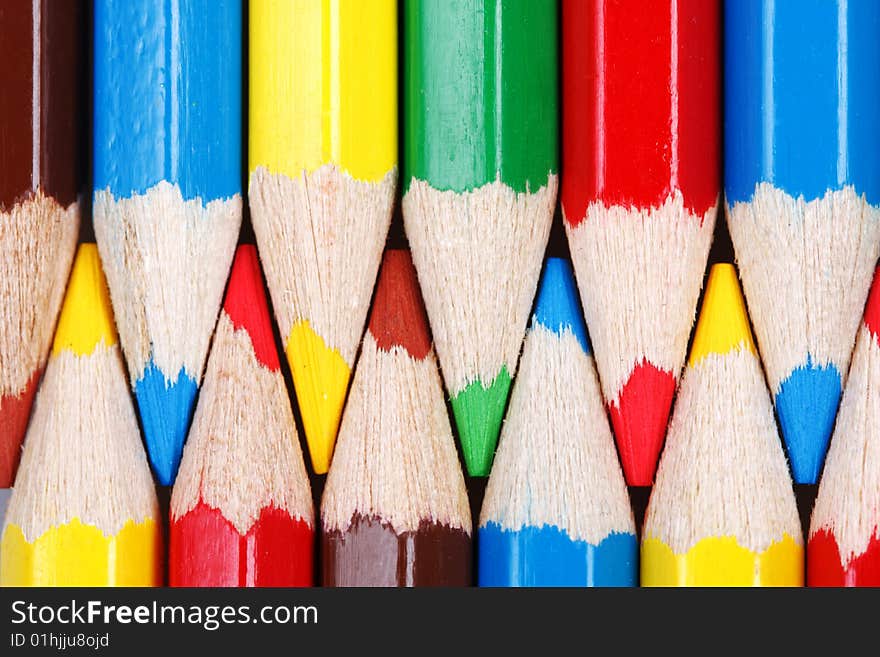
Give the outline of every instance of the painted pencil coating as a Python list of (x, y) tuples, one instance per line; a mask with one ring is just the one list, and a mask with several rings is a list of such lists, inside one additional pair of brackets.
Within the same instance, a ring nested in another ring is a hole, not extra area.
[(570, 265), (564, 260), (550, 257), (545, 266), (531, 326), (525, 340), (522, 361), (482, 509), (478, 545), (479, 582), (481, 586), (631, 586), (637, 583), (637, 542), (633, 517), (602, 402)]
[(564, 85), (563, 92), (564, 179), (560, 197), (569, 223), (574, 227), (585, 218), (589, 204), (599, 201), (607, 207), (651, 208), (661, 206), (670, 195), (681, 194), (686, 210), (700, 217), (717, 204), (720, 185), (719, 97), (719, 3), (713, 0), (674, 0), (668, 3), (642, 3), (635, 0), (601, 0), (594, 2), (563, 0)]
[(241, 193), (241, 0), (200, 0), (186, 2), (99, 0), (95, 4), (95, 45), (94, 190), (108, 190), (116, 199), (142, 195), (162, 181), (178, 186), (185, 200), (198, 199), (204, 204)]
[(321, 505), (322, 531), (322, 583), (327, 586), (460, 586), (470, 584), (472, 554), (470, 513), (463, 479), (453, 441), (416, 276), (409, 252), (389, 249), (384, 256), (371, 315)]
[(312, 498), (272, 332), (256, 248), (250, 244), (238, 247), (215, 336), (202, 391), (171, 500), (169, 578), (171, 586), (307, 586), (312, 584), (314, 539)]
[(764, 550), (759, 552), (739, 544), (736, 538), (730, 536), (706, 538), (699, 541), (682, 554), (677, 554), (661, 540), (649, 539), (643, 542), (641, 550), (643, 564), (641, 585), (645, 586), (714, 587), (781, 587), (801, 586), (803, 581), (803, 547), (800, 543), (799, 534), (797, 539), (786, 534), (778, 541), (773, 542)]
[(406, 0), (404, 60), (406, 83), (404, 99), (405, 126), (403, 182), (407, 189), (413, 178), (426, 181), (436, 190), (471, 191), (498, 179), (517, 192), (534, 192), (548, 183), (548, 175), (557, 171), (556, 9), (549, 0)]
[(496, 523), (490, 522), (481, 526), (479, 532), (480, 555), (479, 562), (479, 582), (481, 587), (621, 587), (636, 586), (638, 579), (638, 543), (634, 533), (612, 533), (595, 545), (582, 540), (573, 540), (568, 533), (556, 527), (546, 525), (539, 528), (527, 526), (515, 531), (506, 530)]
[(0, 75), (0, 207), (0, 408), (0, 487), (12, 486), (36, 386), (44, 367), (74, 250), (80, 220), (78, 199), (81, 189), (78, 143), (81, 126), (82, 8), (80, 4), (47, 0), (5, 2), (0, 9), (0, 61), (4, 62)]
[(241, 220), (241, 0), (197, 0), (186, 2), (98, 0), (94, 12), (94, 154), (93, 199), (95, 232), (107, 274), (132, 385), (136, 396), (151, 463), (161, 483), (172, 484), (178, 465)]
[(758, 184), (766, 182), (794, 197), (810, 201), (824, 197), (827, 191), (852, 186), (873, 205), (880, 203), (880, 123), (874, 120), (880, 95), (880, 70), (865, 63), (877, 61), (880, 51), (875, 35), (880, 27), (880, 6), (872, 0), (781, 2), (770, 0), (749, 0), (725, 4), (726, 59), (725, 190), (728, 204), (750, 201)]
[(880, 586), (880, 403), (876, 393), (880, 372), (880, 268), (875, 274), (855, 348), (847, 381), (812, 516), (807, 552), (807, 583), (811, 586)]
[(252, 526), (243, 534), (218, 510), (201, 502), (172, 524), (170, 530), (169, 579), (170, 586), (197, 587), (271, 587), (311, 586), (313, 579), (313, 554), (314, 530), (310, 524), (291, 516), (287, 511), (270, 506), (262, 508)]
[[(0, 168), (4, 173), (0, 182), (0, 211), (9, 211), (15, 202), (40, 189), (65, 208), (76, 201), (81, 190), (81, 177), (78, 162), (78, 140), (81, 116), (79, 85), (82, 59), (79, 30), (82, 22), (81, 6), (54, 0), (38, 0), (34, 2), (6, 2), (0, 11), (4, 38), (0, 46), (0, 55), (5, 63), (0, 78), (4, 92), (0, 101), (0, 137), (4, 146), (0, 151)], [(34, 80), (34, 70), (39, 72), (39, 79)]]
[(318, 473), (326, 473), (330, 461), (352, 369), (390, 220), (397, 177), (397, 7), (394, 0), (257, 0), (249, 4), (250, 57), (249, 183), (251, 214), (296, 391), (313, 468)]
[(155, 491), (141, 443), (127, 387), (106, 284), (95, 244), (82, 245), (75, 260), (57, 328), (51, 357), (37, 399), (0, 544), (0, 586), (150, 586), (160, 584), (162, 542)]
[(725, 4), (725, 99), (725, 188), (730, 230), (794, 476), (798, 483), (816, 483), (831, 435), (860, 315), (880, 248), (880, 126), (872, 118), (880, 104), (880, 74), (872, 63), (880, 59), (880, 47), (875, 36), (880, 26), (880, 7), (869, 0), (795, 3), (753, 0)]
[(627, 480), (632, 485), (651, 485), (690, 331), (713, 232), (720, 187), (720, 116), (719, 3), (713, 0), (675, 0), (664, 3), (643, 3), (636, 0), (563, 1), (563, 182), (561, 205), (586, 317), (596, 349), (597, 365)]
[(803, 546), (797, 508), (788, 472), (735, 271), (731, 264), (718, 264), (711, 269), (687, 367), (682, 378), (672, 422), (647, 511), (641, 547), (641, 584), (645, 586), (801, 586), (803, 579)]
[(404, 127), (403, 216), (423, 292), (469, 473), (484, 476), (489, 472), (551, 221), (557, 186), (557, 3), (544, 0), (410, 0), (404, 4)]
[(339, 587), (426, 587), (431, 586), (454, 587), (470, 586), (471, 582), (472, 545), (469, 531), (425, 520), (415, 530), (399, 532), (379, 518), (356, 515), (345, 531), (328, 531), (322, 537), (323, 585)]
[(251, 60), (250, 95), (254, 98), (249, 115), (249, 156), (251, 172), (258, 167), (295, 179), (331, 162), (356, 180), (380, 182), (397, 163), (397, 51), (397, 21), (395, 0), (309, 0), (293, 3), (282, 0), (257, 0), (250, 3)]

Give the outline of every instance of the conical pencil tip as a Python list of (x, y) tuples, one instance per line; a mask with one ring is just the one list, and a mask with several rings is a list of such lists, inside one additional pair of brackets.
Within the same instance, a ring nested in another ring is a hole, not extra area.
[(573, 333), (586, 353), (591, 353), (571, 265), (565, 259), (555, 258), (548, 258), (539, 286), (533, 319), (533, 325), (540, 325), (553, 332), (560, 334), (567, 330)]
[(737, 349), (744, 348), (756, 353), (744, 300), (733, 264), (721, 263), (712, 266), (706, 288), (690, 354), (689, 365), (693, 367), (710, 354), (722, 355)]
[(117, 340), (116, 330), (108, 291), (96, 244), (81, 244), (74, 260), (56, 330), (53, 346), (54, 355), (66, 349), (78, 355), (87, 355), (93, 352), (96, 346), (103, 341), (108, 346), (115, 344)]
[(488, 388), (479, 379), (469, 385), (451, 400), (453, 412), (458, 430), (467, 471), (472, 476), (489, 476), (510, 388), (511, 381), (507, 368), (503, 367)]
[(337, 349), (330, 348), (320, 336), (313, 331), (308, 322), (299, 322), (294, 327), (288, 340), (286, 352), (292, 375), (306, 439), (314, 471), (318, 474), (325, 474), (329, 468), (347, 392), (351, 371)]
[(775, 399), (776, 408), (795, 483), (802, 484), (815, 484), (818, 480), (830, 440), (841, 395), (841, 376), (834, 366), (817, 367), (808, 361), (806, 366), (796, 369), (781, 385)]
[(175, 480), (191, 418), (198, 388), (196, 382), (181, 371), (174, 383), (170, 383), (162, 372), (151, 363), (146, 369), (143, 376), (135, 383), (135, 394), (143, 428), (145, 441), (150, 462), (160, 484), (165, 486), (172, 485)]
[(610, 414), (626, 481), (629, 486), (648, 486), (652, 483), (666, 431), (676, 381), (671, 373), (659, 369), (650, 362), (644, 361), (634, 368), (629, 378), (622, 388), (617, 401), (610, 406)]

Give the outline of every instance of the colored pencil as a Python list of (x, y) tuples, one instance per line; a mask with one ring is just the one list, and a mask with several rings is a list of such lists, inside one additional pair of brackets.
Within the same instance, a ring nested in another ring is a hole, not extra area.
[(880, 75), (875, 64), (880, 58), (880, 4), (871, 0), (784, 2), (751, 0), (726, 3), (725, 23), (726, 93), (725, 191), (729, 226), (764, 364), (796, 483), (816, 483), (832, 430), (858, 327), (880, 246), (880, 123), (874, 119), (880, 106)]
[(713, 232), (720, 190), (719, 126), (719, 4), (714, 0), (681, 0), (647, 3), (637, 0), (563, 1), (563, 128), (564, 176), (561, 204), (586, 319), (594, 346), (599, 376), (613, 426), (627, 484), (641, 486), (651, 485), (666, 431), (672, 401), (686, 353)]
[(169, 578), (171, 586), (310, 586), (313, 579), (314, 516), (311, 493), (291, 408), (278, 359), (255, 246), (245, 245), (238, 247), (212, 345), (204, 381), (171, 500)]
[(471, 584), (471, 520), (467, 494), (443, 398), (443, 392), (413, 265), (408, 251), (390, 250), (384, 256), (368, 327), (339, 434), (339, 440), (322, 498), (322, 569), (324, 586), (457, 586)]
[(105, 269), (152, 467), (161, 485), (172, 484), (177, 470), (241, 222), (241, 0), (191, 0), (187, 2), (96, 0), (94, 7), (94, 228)]
[(402, 212), (421, 285), (468, 472), (478, 476), (488, 476), (539, 275), (555, 205), (557, 185), (557, 8), (553, 0), (407, 0), (404, 4), (404, 159)]
[(570, 264), (565, 259), (549, 258), (540, 284), (532, 324), (526, 336), (521, 364), (483, 503), (478, 536), (480, 586), (632, 586), (636, 584), (638, 547), (633, 514), (601, 396)]
[(880, 383), (880, 269), (876, 269), (863, 320), (857, 339), (854, 354), (813, 512), (807, 551), (807, 578), (809, 586), (880, 586), (880, 397), (876, 394)]
[(803, 580), (802, 534), (793, 490), (761, 367), (753, 342), (746, 311), (733, 264), (716, 264), (711, 269), (688, 363), (682, 379), (669, 432), (646, 513), (641, 552), (641, 584), (648, 586), (800, 586)]
[(253, 0), (250, 4), (250, 31), (249, 198), (253, 224), (293, 379), (314, 472), (327, 472), (391, 217), (397, 176), (397, 8), (395, 0)]
[(80, 118), (80, 68), (83, 60), (79, 37), (82, 25), (81, 4), (54, 0), (18, 0), (0, 5), (0, 138), (0, 294), (0, 489), (13, 484), (34, 395), (47, 357), (73, 256), (79, 227), (79, 195), (81, 191), (78, 145)]
[(46, 372), (38, 393), (0, 543), (0, 586), (148, 586), (161, 584), (161, 527), (155, 489), (139, 435), (136, 417), (127, 386), (110, 303), (96, 245), (83, 243), (76, 254)]

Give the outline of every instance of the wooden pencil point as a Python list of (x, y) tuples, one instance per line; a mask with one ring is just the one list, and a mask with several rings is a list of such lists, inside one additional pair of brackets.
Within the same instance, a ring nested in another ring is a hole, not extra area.
[(753, 347), (735, 271), (730, 264), (713, 265), (704, 298), (690, 360), (684, 374), (646, 515), (641, 548), (641, 583), (648, 586), (800, 586), (803, 579), (802, 534), (791, 481), (759, 361)]
[(171, 500), (169, 576), (171, 586), (309, 586), (313, 579), (314, 517), (312, 499), (292, 412), (280, 369), (255, 246), (238, 246), (208, 363), (205, 378)]
[(88, 243), (79, 247), (59, 320), (55, 343), (37, 398), (0, 543), (0, 586), (153, 586), (161, 584), (162, 546), (159, 511), (152, 479), (141, 442), (113, 324), (113, 316), (96, 246)]
[(816, 484), (834, 425), (859, 322), (880, 250), (880, 123), (872, 119), (880, 105), (880, 82), (872, 66), (880, 57), (880, 44), (874, 36), (880, 27), (880, 5), (870, 2), (784, 3), (764, 1), (725, 4), (725, 196), (728, 224), (757, 340), (796, 484)]
[(321, 503), (322, 533), (322, 583), (327, 586), (461, 586), (471, 584), (471, 520), (466, 489), (454, 445), (433, 350), (427, 341), (428, 329), (415, 272), (407, 251), (388, 251), (380, 271), (376, 298), (339, 434), (339, 438)]
[(241, 224), (241, 49), (242, 3), (194, 0), (184, 3), (134, 3), (117, 0), (96, 0), (94, 10), (93, 216), (95, 234), (105, 268), (132, 387), (136, 399), (150, 462), (161, 485), (171, 485), (175, 478)]
[(327, 472), (390, 220), (397, 178), (397, 6), (395, 0), (369, 0), (341, 3), (312, 0), (285, 2), (254, 0), (249, 4), (250, 31), (249, 198), (252, 220), (293, 380), (314, 471), (320, 475)]
[(438, 0), (404, 2), (404, 160), (402, 208), (405, 228), (419, 277), (468, 472), (481, 477), (489, 473), (536, 286), (553, 216), (558, 183), (557, 138), (557, 9), (555, 1), (468, 0), (452, 3)]
[(634, 521), (587, 341), (571, 267), (566, 261), (553, 258), (547, 260), (530, 329), (526, 336), (520, 368), (482, 508), (478, 544), (479, 585), (483, 586), (633, 586), (637, 581), (637, 542)]
[(688, 365), (694, 367), (711, 354), (723, 355), (731, 351), (745, 349), (756, 355), (757, 351), (753, 343), (748, 316), (734, 265), (726, 263), (712, 265), (699, 318), (694, 335)]

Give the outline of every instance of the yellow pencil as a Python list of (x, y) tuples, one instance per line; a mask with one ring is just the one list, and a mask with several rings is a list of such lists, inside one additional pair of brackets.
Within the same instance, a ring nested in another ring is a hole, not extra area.
[(397, 6), (395, 0), (253, 0), (250, 4), (249, 194), (253, 225), (292, 374), (314, 471), (327, 472), (352, 369), (391, 216), (397, 173)]
[(156, 494), (140, 437), (123, 365), (107, 289), (95, 244), (80, 245), (65, 296), (46, 373), (38, 393), (0, 543), (0, 586), (148, 586), (160, 584), (161, 543)]
[(800, 586), (803, 581), (803, 555), (802, 534), (791, 480), (773, 415), (772, 406), (750, 330), (748, 317), (733, 265), (720, 263), (711, 270), (693, 343), (646, 515), (641, 552), (641, 582), (643, 586)]

